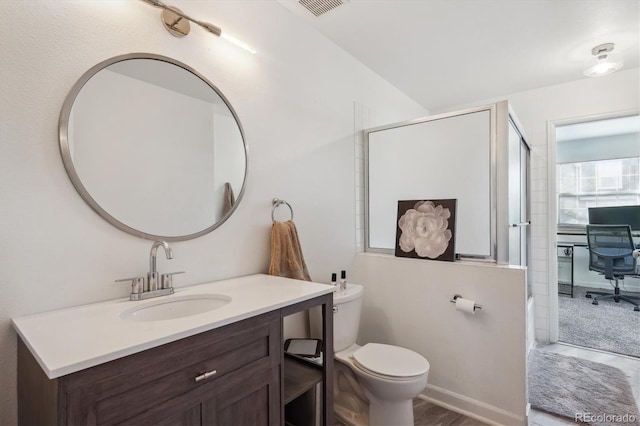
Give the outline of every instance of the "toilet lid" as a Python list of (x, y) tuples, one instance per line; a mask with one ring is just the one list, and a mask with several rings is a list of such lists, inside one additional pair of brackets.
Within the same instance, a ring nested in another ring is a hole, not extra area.
[(429, 369), (429, 363), (424, 357), (415, 352), (405, 348), (390, 345), (374, 343), (368, 343), (353, 353), (353, 358), (358, 364), (366, 369), (378, 374), (395, 377), (408, 377), (421, 375), (426, 373)]

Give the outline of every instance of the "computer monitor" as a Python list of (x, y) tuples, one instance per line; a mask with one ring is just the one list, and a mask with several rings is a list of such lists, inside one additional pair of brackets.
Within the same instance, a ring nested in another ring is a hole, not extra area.
[(640, 232), (640, 205), (633, 205), (631, 206), (599, 207), (589, 208), (588, 210), (589, 224), (616, 225), (622, 224), (629, 225), (634, 233)]

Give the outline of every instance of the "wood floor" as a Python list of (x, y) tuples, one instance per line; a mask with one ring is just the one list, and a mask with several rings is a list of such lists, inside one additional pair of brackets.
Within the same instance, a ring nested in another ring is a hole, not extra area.
[(414, 426), (473, 426), (482, 425), (486, 424), (477, 420), (449, 410), (424, 400), (416, 399), (414, 402)]
[[(479, 421), (465, 416), (456, 412), (449, 410), (422, 399), (416, 398), (414, 401), (414, 426), (481, 426), (486, 424)], [(337, 420), (335, 426), (345, 426)]]

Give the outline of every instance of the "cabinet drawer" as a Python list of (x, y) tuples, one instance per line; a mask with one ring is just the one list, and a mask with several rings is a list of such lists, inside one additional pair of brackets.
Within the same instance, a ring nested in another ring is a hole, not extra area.
[[(232, 372), (249, 367), (270, 368), (279, 364), (280, 322), (278, 313), (269, 313), (158, 347), (73, 374), (67, 377), (63, 385), (67, 393), (66, 404), (69, 415), (68, 422), (72, 424), (115, 424), (151, 409), (175, 397), (219, 380)], [(216, 371), (204, 380), (196, 382), (196, 377), (211, 371)]]
[(173, 426), (184, 425), (263, 426), (270, 425), (280, 425), (280, 366), (269, 368), (254, 363), (253, 365), (231, 373), (218, 383), (212, 382), (184, 394), (179, 395), (169, 401), (159, 404), (140, 414), (124, 420), (117, 426), (169, 425)]

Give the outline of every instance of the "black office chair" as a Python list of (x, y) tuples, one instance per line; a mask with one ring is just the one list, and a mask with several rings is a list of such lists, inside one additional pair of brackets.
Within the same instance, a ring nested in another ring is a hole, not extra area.
[(634, 311), (640, 311), (640, 306), (635, 302), (640, 302), (640, 297), (620, 295), (619, 280), (623, 280), (625, 275), (634, 275), (636, 267), (636, 260), (633, 256), (634, 245), (629, 225), (587, 225), (587, 237), (589, 253), (589, 269), (604, 274), (606, 279), (615, 280), (614, 294), (604, 292), (592, 291), (586, 291), (586, 298), (592, 298), (592, 295), (597, 295), (602, 297), (594, 297), (592, 304), (597, 305), (599, 300), (613, 298), (616, 303), (622, 300), (634, 305)]

